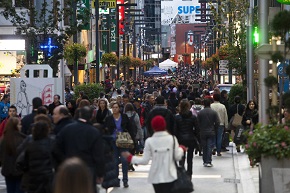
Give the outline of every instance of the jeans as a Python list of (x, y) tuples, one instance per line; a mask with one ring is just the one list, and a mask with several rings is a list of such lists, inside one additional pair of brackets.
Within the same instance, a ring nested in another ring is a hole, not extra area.
[(216, 143), (217, 153), (220, 153), (221, 151), (222, 141), (223, 137), (224, 127), (225, 126), (221, 125), (218, 127), (216, 139)]
[(21, 177), (5, 177), (6, 187), (7, 189), (7, 193), (22, 193), (24, 192), (20, 190)]
[(115, 168), (118, 175), (119, 177), (119, 163), (121, 162), (122, 166), (123, 180), (121, 181), (125, 182), (128, 182), (128, 163), (126, 159), (121, 156), (121, 153), (125, 151), (129, 151), (128, 149), (122, 148), (118, 148), (115, 144), (115, 143), (113, 144), (114, 156)]
[(209, 136), (205, 135), (206, 136), (201, 136), (201, 143), (203, 150), (203, 163), (211, 163), (212, 161), (212, 151), (214, 144), (216, 136), (212, 135), (213, 136)]

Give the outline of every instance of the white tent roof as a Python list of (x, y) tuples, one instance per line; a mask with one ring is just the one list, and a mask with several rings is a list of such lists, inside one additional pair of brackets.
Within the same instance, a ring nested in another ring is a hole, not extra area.
[(169, 69), (177, 66), (177, 63), (169, 59), (168, 59), (160, 63), (159, 64), (159, 68), (164, 69)]

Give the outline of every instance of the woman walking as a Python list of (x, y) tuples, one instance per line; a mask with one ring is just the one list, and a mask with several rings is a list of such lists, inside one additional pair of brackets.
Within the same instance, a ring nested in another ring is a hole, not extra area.
[[(179, 105), (179, 110), (180, 110), (179, 114), (175, 116), (175, 129), (174, 133), (178, 140), (179, 144), (180, 144), (188, 148), (187, 151), (187, 173), (190, 178), (191, 178), (192, 174), (192, 170), (193, 152), (196, 147), (198, 150), (198, 144), (197, 137), (199, 134), (199, 130), (197, 118), (196, 116), (192, 115), (192, 113), (190, 110), (190, 104), (188, 100), (186, 99), (182, 99)], [(180, 166), (184, 166), (185, 160), (185, 154), (180, 162)]]
[(151, 120), (151, 125), (154, 131), (153, 136), (148, 138), (145, 142), (145, 146), (143, 156), (141, 157), (134, 156), (128, 152), (123, 152), (122, 156), (127, 159), (129, 163), (135, 164), (139, 164), (146, 165), (152, 158), (152, 162), (148, 178), (148, 182), (153, 184), (153, 187), (156, 193), (163, 193), (168, 192), (172, 189), (173, 183), (177, 178), (177, 173), (176, 169), (175, 162), (181, 160), (185, 147), (179, 147), (179, 145), (176, 138), (168, 133), (166, 129), (166, 121), (162, 116), (158, 115)]
[(17, 152), (17, 148), (23, 141), (26, 137), (25, 135), (20, 132), (21, 128), (21, 122), (18, 118), (14, 117), (10, 117), (7, 122), (4, 131), (4, 135), (1, 141), (0, 150), (0, 159), (2, 164), (2, 168), (1, 173), (5, 178), (5, 181), (7, 189), (7, 193), (20, 193), (24, 192), (20, 190), (20, 188), (22, 173), (16, 169), (16, 160), (18, 155)]
[(115, 101), (112, 105), (112, 110), (113, 114), (107, 117), (105, 121), (105, 126), (106, 132), (110, 135), (112, 135), (114, 139), (113, 146), (114, 154), (115, 168), (118, 175), (119, 175), (119, 169), (118, 164), (119, 166), (119, 160), (121, 161), (122, 167), (123, 180), (123, 184), (125, 188), (129, 187), (128, 182), (128, 164), (127, 160), (122, 157), (121, 156), (121, 152), (128, 151), (128, 149), (124, 148), (120, 148), (116, 146), (116, 142), (117, 132), (129, 132), (129, 135), (130, 133), (132, 139), (134, 139), (134, 133), (131, 127), (130, 121), (127, 115), (120, 112), (120, 104), (116, 102)]

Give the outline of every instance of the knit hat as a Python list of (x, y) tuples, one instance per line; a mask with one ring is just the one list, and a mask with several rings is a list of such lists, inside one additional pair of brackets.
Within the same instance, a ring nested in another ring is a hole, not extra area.
[(154, 117), (151, 122), (151, 126), (153, 130), (157, 132), (160, 131), (165, 131), (166, 129), (166, 122), (164, 118), (162, 116), (158, 115)]

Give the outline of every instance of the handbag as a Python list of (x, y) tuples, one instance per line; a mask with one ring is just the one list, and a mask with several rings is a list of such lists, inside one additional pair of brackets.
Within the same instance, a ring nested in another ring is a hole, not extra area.
[(242, 120), (243, 116), (239, 115), (238, 112), (238, 106), (240, 105), (237, 105), (237, 113), (235, 114), (234, 115), (232, 122), (232, 126), (236, 127), (240, 125), (241, 125)]
[(122, 148), (133, 149), (134, 147), (134, 142), (131, 137), (129, 133), (127, 132), (117, 132), (116, 135), (116, 146), (120, 148)]
[(182, 166), (178, 166), (175, 160), (174, 161), (175, 155), (175, 141), (174, 136), (172, 136), (173, 138), (173, 159), (176, 167), (177, 173), (177, 178), (173, 183), (173, 185), (171, 191), (173, 193), (188, 193), (194, 191), (193, 184), (190, 178), (187, 174), (184, 167)]
[(236, 127), (234, 138), (234, 143), (237, 145), (239, 145), (243, 143), (245, 139), (245, 136), (243, 134), (244, 128), (241, 124), (240, 126)]

